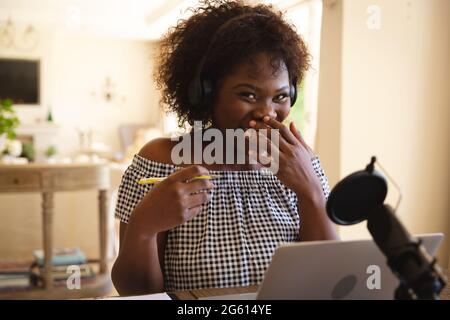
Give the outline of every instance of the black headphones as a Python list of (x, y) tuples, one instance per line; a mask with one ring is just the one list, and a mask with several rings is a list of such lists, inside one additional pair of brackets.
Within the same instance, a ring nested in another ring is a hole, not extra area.
[[(250, 16), (255, 16), (268, 17), (267, 15), (256, 13), (248, 13), (246, 14), (239, 15), (227, 21), (217, 29), (212, 37), (205, 53), (201, 59), (197, 67), (193, 78), (188, 87), (188, 97), (189, 101), (192, 106), (200, 106), (211, 100), (214, 88), (212, 79), (202, 74), (204, 65), (210, 51), (220, 34), (224, 30), (235, 21), (243, 19)], [(295, 104), (297, 97), (297, 83), (296, 79), (292, 79), (290, 90), (291, 107)]]

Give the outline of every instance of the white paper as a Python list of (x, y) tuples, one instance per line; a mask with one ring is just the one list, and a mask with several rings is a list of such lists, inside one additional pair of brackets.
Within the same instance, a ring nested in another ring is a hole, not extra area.
[(110, 297), (98, 298), (101, 300), (172, 300), (168, 294), (166, 293), (158, 293), (154, 294), (141, 295), (131, 296), (120, 296)]

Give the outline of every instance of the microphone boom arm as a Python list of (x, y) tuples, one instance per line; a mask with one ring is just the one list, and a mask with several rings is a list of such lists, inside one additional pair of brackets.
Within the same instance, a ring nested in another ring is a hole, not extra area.
[(381, 205), (370, 212), (367, 221), (367, 227), (375, 242), (379, 248), (387, 258), (387, 262), (390, 268), (400, 281), (400, 285), (395, 292), (395, 299), (439, 299), (439, 294), (445, 286), (446, 282), (446, 278), (436, 260), (429, 255), (420, 241), (413, 238), (397, 218), (389, 205)]

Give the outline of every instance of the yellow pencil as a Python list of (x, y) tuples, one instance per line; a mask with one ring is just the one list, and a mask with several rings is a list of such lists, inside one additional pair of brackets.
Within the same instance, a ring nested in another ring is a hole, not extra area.
[[(152, 177), (150, 178), (144, 178), (139, 180), (138, 183), (138, 184), (142, 185), (147, 184), (155, 184), (155, 183), (163, 181), (166, 177)], [(201, 175), (193, 178), (190, 180), (205, 179), (209, 180), (217, 178), (217, 176), (211, 175)]]

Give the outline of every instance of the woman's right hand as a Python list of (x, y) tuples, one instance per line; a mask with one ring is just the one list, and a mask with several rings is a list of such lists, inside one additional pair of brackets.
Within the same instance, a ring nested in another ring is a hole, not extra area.
[(196, 176), (209, 174), (207, 169), (198, 165), (193, 165), (181, 169), (171, 174), (165, 179), (154, 186), (152, 190), (148, 192), (138, 204), (130, 218), (129, 226), (137, 227), (141, 236), (152, 236), (156, 234), (176, 227), (191, 219), (201, 211), (202, 204), (207, 203), (212, 197), (206, 192), (198, 192), (202, 190), (212, 190), (215, 186), (211, 181), (206, 179), (201, 179), (191, 180)]

